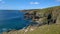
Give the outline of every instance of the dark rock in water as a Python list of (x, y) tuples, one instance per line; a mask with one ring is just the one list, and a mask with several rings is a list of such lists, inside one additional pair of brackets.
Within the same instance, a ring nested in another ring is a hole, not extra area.
[(33, 26), (37, 26), (39, 24), (36, 22), (31, 22), (31, 24), (29, 25)]

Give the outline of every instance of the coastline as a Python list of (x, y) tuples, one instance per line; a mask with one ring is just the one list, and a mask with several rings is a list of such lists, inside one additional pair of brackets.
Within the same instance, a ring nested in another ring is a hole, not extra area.
[[(60, 31), (58, 28), (60, 28), (59, 26), (60, 26), (60, 23), (57, 23), (60, 22), (59, 18), (60, 19), (60, 7), (58, 7), (56, 8), (56, 7), (53, 7), (53, 8), (46, 8), (46, 9), (41, 9), (41, 10), (32, 10), (32, 11), (25, 12), (29, 14), (26, 14), (27, 16), (26, 17), (28, 19), (32, 17), (34, 17), (32, 18), (32, 21), (36, 21), (32, 23), (25, 29), (24, 27), (23, 29), (20, 30), (16, 30), (16, 31), (10, 31), (10, 32), (8, 32), (8, 34), (11, 33), (11, 34), (17, 34), (17, 33), (20, 34), (21, 33), (21, 34), (31, 34), (32, 33), (32, 34), (40, 34), (41, 33), (41, 34), (46, 34), (47, 33), (48, 34), (56, 33), (57, 34), (58, 33), (59, 34)], [(57, 32), (54, 32), (54, 30)], [(25, 11), (23, 11), (24, 13)], [(35, 11), (37, 11), (36, 13)], [(38, 16), (37, 18), (36, 16)], [(37, 22), (35, 23), (35, 22)], [(34, 33), (34, 32), (36, 32)], [(43, 32), (45, 32), (43, 33)], [(35, 12), (35, 13), (34, 12)], [(56, 29), (55, 29), (56, 28)], [(5, 33), (4, 34), (5, 34)]]

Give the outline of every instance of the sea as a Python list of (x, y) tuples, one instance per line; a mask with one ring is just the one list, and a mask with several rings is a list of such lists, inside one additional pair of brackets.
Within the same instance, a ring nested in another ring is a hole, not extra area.
[(24, 19), (24, 14), (27, 12), (22, 12), (19, 10), (0, 10), (0, 33), (5, 31), (14, 30), (19, 30), (25, 27), (28, 27), (29, 23), (30, 25), (30, 20), (28, 20)]

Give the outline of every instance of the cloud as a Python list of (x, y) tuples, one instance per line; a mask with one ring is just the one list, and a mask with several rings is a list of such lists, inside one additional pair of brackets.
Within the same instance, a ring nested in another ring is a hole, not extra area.
[(38, 2), (30, 2), (30, 4), (41, 4)]

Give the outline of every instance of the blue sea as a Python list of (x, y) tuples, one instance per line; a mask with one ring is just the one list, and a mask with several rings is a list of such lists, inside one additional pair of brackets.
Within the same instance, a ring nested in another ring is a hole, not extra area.
[(30, 24), (30, 20), (25, 20), (24, 17), (25, 12), (21, 12), (20, 10), (0, 10), (0, 32), (11, 30), (15, 29), (18, 30), (28, 26)]

